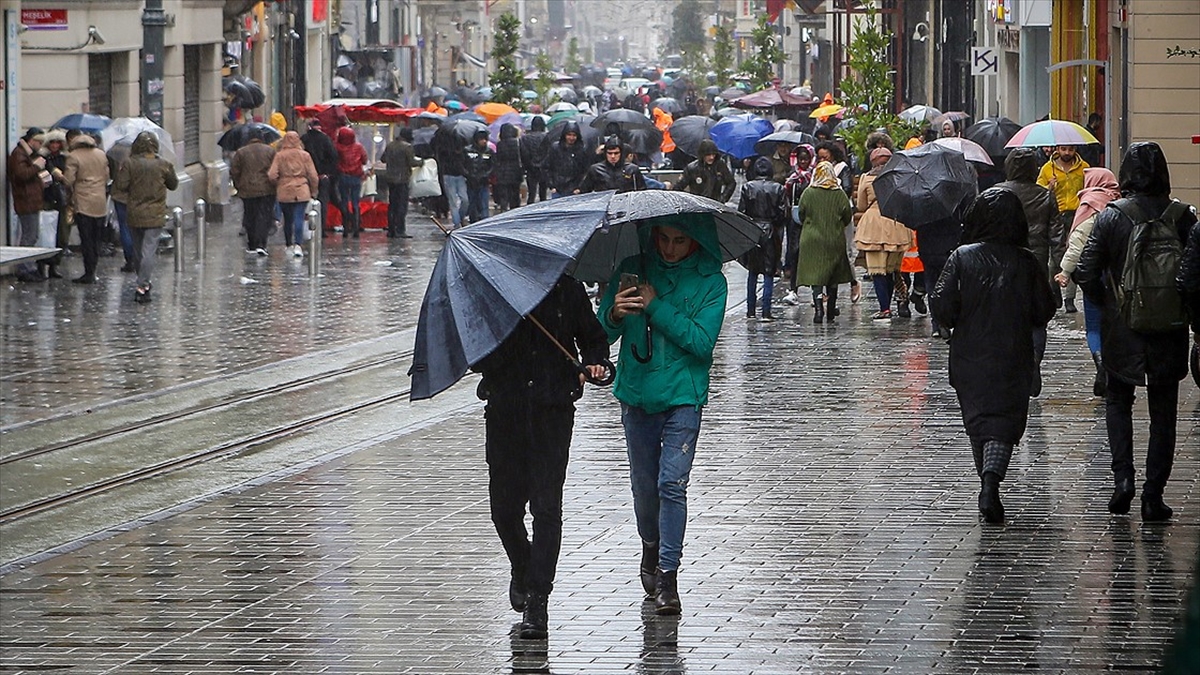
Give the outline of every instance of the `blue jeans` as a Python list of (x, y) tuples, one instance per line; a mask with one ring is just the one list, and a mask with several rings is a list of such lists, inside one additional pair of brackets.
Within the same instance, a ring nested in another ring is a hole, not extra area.
[(135, 259), (133, 239), (132, 233), (127, 222), (127, 206), (125, 203), (114, 201), (114, 209), (118, 224), (119, 234), (124, 256), (126, 263), (132, 263)]
[(469, 215), (471, 222), (474, 223), (489, 217), (490, 213), (489, 209), (490, 195), (489, 188), (485, 183), (484, 187), (468, 188), (470, 202)]
[(667, 572), (677, 570), (680, 562), (687, 515), (686, 491), (700, 427), (702, 410), (696, 406), (679, 406), (660, 413), (650, 414), (636, 407), (622, 403), (622, 420), (625, 432), (636, 521), (639, 535), (643, 542), (659, 542), (659, 568)]
[(442, 177), (447, 191), (447, 195), (453, 227), (460, 227), (462, 223), (470, 204), (470, 200), (465, 176), (446, 175)]
[(1083, 298), (1083, 306), (1085, 322), (1086, 337), (1089, 351), (1094, 354), (1100, 353), (1101, 349), (1101, 308), (1089, 301), (1088, 297), (1084, 293)]
[(339, 179), (339, 185), (340, 201), (343, 206), (343, 228), (347, 225), (346, 221), (348, 213), (356, 214), (360, 214), (360, 205), (362, 182), (360, 178), (354, 176), (342, 175)]
[(763, 279), (763, 289), (761, 307), (762, 311), (761, 316), (770, 316), (773, 294), (774, 276), (770, 274), (764, 274), (762, 275), (750, 272), (747, 278), (747, 312), (748, 316), (752, 316), (757, 306), (758, 280), (760, 275)]
[(284, 225), (285, 242), (287, 246), (304, 243), (304, 230), (306, 223), (304, 215), (307, 202), (295, 202), (291, 203), (277, 203), (277, 210), (281, 211)]

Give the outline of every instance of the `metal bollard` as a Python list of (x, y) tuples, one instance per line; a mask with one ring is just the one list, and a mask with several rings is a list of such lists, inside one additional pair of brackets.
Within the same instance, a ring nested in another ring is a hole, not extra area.
[(322, 236), (321, 225), (322, 221), (321, 214), (321, 202), (315, 199), (309, 201), (306, 213), (310, 233), (309, 245), (309, 275), (315, 277), (319, 275)]
[(174, 207), (171, 211), (169, 216), (173, 221), (174, 253), (174, 272), (181, 273), (184, 267), (183, 262), (184, 249), (183, 240), (183, 212), (181, 207)]
[(199, 262), (204, 260), (206, 250), (205, 241), (206, 213), (206, 203), (204, 199), (196, 199), (194, 207), (194, 212), (196, 221), (197, 243), (196, 257)]

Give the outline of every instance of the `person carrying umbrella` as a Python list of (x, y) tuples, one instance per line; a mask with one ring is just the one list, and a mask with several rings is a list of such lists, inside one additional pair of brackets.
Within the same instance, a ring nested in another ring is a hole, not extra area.
[[(796, 269), (796, 284), (812, 287), (814, 314), (813, 322), (819, 324), (825, 321), (833, 323), (835, 319), (838, 284), (853, 282), (853, 273), (846, 252), (845, 228), (852, 222), (852, 209), (830, 162), (821, 160), (816, 166), (812, 183), (802, 193), (798, 209), (801, 222), (799, 253)], [(824, 307), (821, 301), (824, 294)]]
[[(1074, 145), (1058, 145), (1050, 159), (1042, 166), (1037, 178), (1037, 183), (1053, 192), (1057, 202), (1059, 214), (1052, 245), (1055, 251), (1053, 259), (1060, 260), (1065, 249), (1067, 236), (1070, 231), (1079, 202), (1078, 192), (1084, 188), (1084, 172), (1089, 166), (1078, 154)], [(1064, 290), (1064, 312), (1073, 313), (1078, 310), (1074, 303), (1077, 288), (1072, 282)]]
[(137, 303), (150, 303), (151, 280), (156, 264), (157, 245), (167, 214), (167, 191), (178, 188), (178, 179), (173, 164), (158, 155), (158, 139), (152, 132), (144, 131), (139, 133), (132, 144), (130, 157), (121, 165), (114, 183), (114, 191), (119, 191), (126, 196), (127, 221), (133, 235), (134, 264), (137, 270), (137, 285), (134, 298)]
[(275, 187), (267, 176), (276, 152), (269, 145), (265, 144), (259, 130), (251, 130), (249, 143), (236, 151), (230, 162), (230, 176), (243, 203), (243, 227), (246, 233), (246, 252), (266, 256), (267, 241), (272, 226), (275, 201)]
[(685, 168), (675, 189), (706, 197), (722, 203), (727, 202), (732, 196), (736, 186), (736, 181), (727, 164), (719, 159), (717, 144), (712, 140), (707, 138), (698, 143), (698, 159), (692, 161)]
[(981, 487), (977, 503), (980, 513), (988, 524), (1004, 522), (1004, 512), (998, 486), (1005, 477), (1014, 447), (1025, 433), (1028, 417), (1028, 397), (1035, 378), (1034, 330), (1049, 323), (1055, 309), (1044, 263), (1027, 250), (1028, 230), (1021, 201), (1012, 191), (997, 187), (981, 192), (965, 215), (964, 244), (951, 253), (929, 299), (934, 318), (953, 331), (950, 341), (949, 381), (956, 391)]
[(707, 403), (713, 353), (723, 320), (728, 290), (721, 268), (722, 255), (714, 222), (691, 213), (657, 218), (654, 226), (643, 225), (637, 229), (642, 252), (621, 261), (597, 310), (610, 344), (621, 339), (619, 364), (613, 394), (621, 402), (637, 529), (642, 542), (640, 577), (645, 593), (654, 599), (656, 613), (676, 615), (682, 611), (677, 582), (687, 516), (687, 489), (704, 407)]
[[(865, 252), (867, 272), (871, 275), (880, 310), (870, 317), (874, 320), (887, 320), (891, 318), (891, 301), (896, 288), (895, 283), (905, 251), (912, 245), (912, 232), (903, 224), (881, 215), (873, 186), (873, 182), (893, 154), (888, 148), (881, 146), (870, 151), (871, 170), (861, 177), (857, 193), (856, 208), (862, 214), (855, 231), (855, 249)], [(899, 302), (899, 309), (907, 311), (908, 299)]]
[[(495, 350), (472, 368), (483, 375), (476, 393), (485, 401), (486, 453), (489, 475), (489, 499), (491, 518), (511, 565), (509, 597), (513, 610), (524, 613), (519, 636), (525, 639), (546, 639), (548, 623), (548, 597), (552, 591), (562, 539), (562, 499), (575, 411), (574, 403), (582, 397), (585, 378), (551, 341), (542, 328), (583, 364), (592, 379), (603, 378), (609, 349), (605, 333), (592, 310), (584, 285), (564, 274), (535, 308)], [(532, 542), (525, 526), (526, 506), (533, 518)]]
[(319, 179), (316, 197), (321, 205), (321, 236), (325, 237), (325, 223), (326, 211), (331, 201), (340, 209), (336, 202), (336, 186), (340, 177), (338, 166), (338, 156), (332, 140), (322, 129), (321, 124), (316, 118), (308, 121), (308, 129), (301, 137), (302, 145), (313, 161)]

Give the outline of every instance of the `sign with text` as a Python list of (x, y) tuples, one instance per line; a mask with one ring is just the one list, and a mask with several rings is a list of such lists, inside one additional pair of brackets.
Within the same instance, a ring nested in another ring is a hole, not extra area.
[(21, 9), (21, 23), (25, 25), (28, 30), (66, 30), (68, 26), (68, 11), (64, 9)]
[(995, 47), (972, 47), (971, 73), (973, 76), (988, 75), (997, 75), (999, 71), (999, 54)]

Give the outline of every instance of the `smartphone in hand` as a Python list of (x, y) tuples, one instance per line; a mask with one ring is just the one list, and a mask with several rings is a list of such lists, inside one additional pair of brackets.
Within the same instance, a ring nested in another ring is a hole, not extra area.
[(622, 273), (620, 279), (618, 290), (618, 292), (623, 291), (629, 288), (640, 286), (640, 279), (638, 275), (630, 273)]

